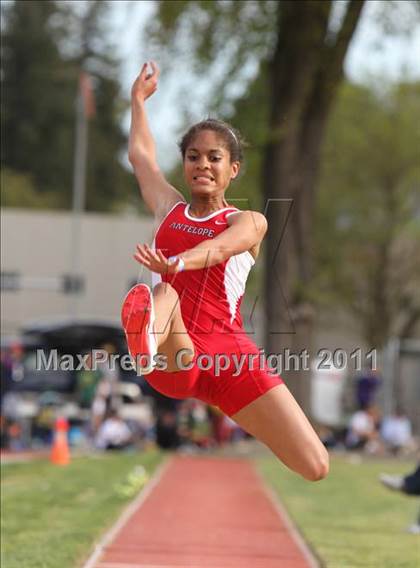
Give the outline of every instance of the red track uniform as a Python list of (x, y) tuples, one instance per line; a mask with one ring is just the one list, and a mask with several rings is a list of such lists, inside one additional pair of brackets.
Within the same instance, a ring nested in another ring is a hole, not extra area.
[[(168, 275), (153, 274), (153, 284), (162, 281), (170, 283), (179, 295), (181, 312), (186, 329), (195, 347), (195, 360), (202, 354), (208, 355), (210, 363), (215, 361), (215, 356), (225, 354), (229, 360), (223, 366), (230, 366), (216, 374), (214, 365), (210, 364), (208, 370), (201, 370), (195, 362), (190, 369), (171, 373), (157, 369), (145, 377), (152, 386), (165, 395), (175, 398), (194, 397), (219, 408), (230, 416), (275, 386), (283, 382), (281, 378), (268, 372), (267, 364), (262, 365), (260, 351), (247, 335), (243, 327), (240, 307), (248, 275), (254, 261), (252, 255), (247, 251), (231, 257), (222, 263), (201, 270), (190, 270)], [(181, 201), (173, 207), (160, 224), (155, 236), (154, 247), (162, 250), (166, 257), (178, 255), (204, 241), (215, 237), (227, 228), (227, 217), (239, 211), (233, 207), (226, 207), (203, 218), (196, 218), (189, 215), (189, 205)], [(241, 370), (233, 363), (240, 358), (241, 354), (245, 354)], [(250, 354), (254, 354), (254, 362), (249, 363)], [(200, 358), (207, 364), (208, 359)]]

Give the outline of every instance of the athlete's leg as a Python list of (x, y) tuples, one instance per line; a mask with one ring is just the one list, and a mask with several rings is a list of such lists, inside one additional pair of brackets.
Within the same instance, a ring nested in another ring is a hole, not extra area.
[[(184, 325), (180, 308), (178, 294), (170, 284), (160, 283), (154, 287), (153, 292), (146, 284), (139, 284), (132, 288), (127, 295), (122, 306), (121, 319), (126, 334), (129, 351), (132, 357), (136, 358), (138, 367), (142, 374), (147, 374), (153, 371), (152, 357), (156, 363), (156, 355), (165, 356), (165, 370), (169, 372), (178, 371), (180, 365), (186, 366), (194, 359), (194, 345)], [(143, 357), (139, 362), (137, 357)], [(178, 355), (181, 349), (183, 354)], [(144, 356), (149, 357), (146, 361)]]
[(176, 356), (182, 350), (189, 350), (189, 353), (182, 356), (181, 359), (183, 365), (187, 365), (193, 360), (194, 354), (194, 346), (185, 326), (182, 316), (179, 303), (179, 296), (173, 287), (167, 283), (159, 283), (153, 289), (153, 295), (155, 318), (154, 329), (158, 347), (158, 353), (165, 355), (167, 357), (168, 371), (177, 371)]
[(246, 431), (268, 446), (285, 465), (308, 480), (315, 481), (322, 479), (328, 474), (329, 462), (328, 453), (301, 409), (284, 383), (273, 388), (243, 408), (231, 417)]

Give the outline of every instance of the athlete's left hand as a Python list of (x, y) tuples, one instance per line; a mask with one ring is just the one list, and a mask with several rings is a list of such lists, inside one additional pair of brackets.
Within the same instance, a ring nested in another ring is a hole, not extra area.
[(180, 259), (178, 257), (175, 262), (169, 263), (168, 259), (164, 255), (160, 249), (154, 250), (151, 249), (148, 244), (138, 244), (136, 253), (134, 256), (135, 260), (153, 272), (164, 274), (176, 274), (179, 270)]

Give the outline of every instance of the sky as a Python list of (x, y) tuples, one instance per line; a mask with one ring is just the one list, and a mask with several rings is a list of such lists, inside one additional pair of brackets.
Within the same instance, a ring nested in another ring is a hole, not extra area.
[[(420, 24), (409, 34), (403, 37), (385, 36), (377, 20), (377, 16), (385, 0), (369, 0), (366, 4), (357, 30), (354, 36), (345, 61), (345, 72), (348, 78), (356, 82), (381, 82), (385, 84), (402, 79), (420, 79)], [(110, 25), (119, 54), (123, 62), (121, 73), (122, 88), (129, 94), (131, 86), (144, 60), (150, 59), (151, 54), (145, 41), (144, 28), (153, 16), (155, 11), (155, 3), (151, 1), (137, 1), (120, 0), (112, 2)], [(177, 92), (175, 83), (180, 75), (173, 75), (164, 85), (164, 89), (159, 90), (148, 102), (150, 124), (157, 143), (159, 161), (164, 169), (172, 167), (178, 158), (176, 143), (179, 136), (180, 120), (176, 111), (178, 103), (176, 99)], [(396, 3), (394, 17), (407, 21), (411, 13), (407, 8), (405, 1), (401, 0)], [(201, 85), (197, 85), (196, 98), (205, 100), (206, 85), (204, 79)], [(343, 6), (346, 0), (340, 0), (337, 4), (337, 13)], [(123, 123), (127, 131), (129, 126), (129, 114)], [(182, 69), (182, 75), (188, 73), (188, 69)]]

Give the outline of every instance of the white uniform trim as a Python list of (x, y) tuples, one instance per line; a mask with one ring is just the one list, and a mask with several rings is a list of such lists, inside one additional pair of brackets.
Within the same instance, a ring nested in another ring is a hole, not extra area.
[(229, 306), (231, 316), (230, 321), (232, 323), (236, 317), (239, 301), (245, 292), (245, 288), (248, 275), (255, 261), (249, 251), (244, 252), (230, 257), (226, 263), (224, 277), (224, 281), (225, 291)]
[[(152, 290), (157, 284), (162, 282), (162, 278), (160, 273), (157, 273), (152, 271), (151, 274), (151, 276)], [(156, 250), (156, 247), (155, 238), (154, 238), (151, 246), (152, 250)]]
[[(156, 236), (160, 228), (166, 219), (175, 208), (181, 203), (186, 203), (183, 201), (178, 201), (178, 202), (173, 205), (173, 206), (163, 218), (160, 223), (155, 232), (155, 235), (151, 246), (152, 250), (156, 250)], [(162, 282), (162, 279), (160, 274), (159, 273), (151, 272), (151, 276), (152, 288), (157, 284)]]
[(244, 211), (240, 210), (235, 210), (237, 211), (233, 211), (226, 214), (226, 217), (228, 217), (232, 215), (238, 214)]
[[(178, 201), (178, 202), (173, 205), (173, 206), (162, 219), (159, 224), (155, 232), (155, 236), (156, 236), (160, 228), (166, 219), (175, 208), (180, 204), (185, 204), (185, 202), (183, 201)], [(155, 237), (153, 240), (153, 244), (155, 241)]]
[[(189, 214), (190, 206), (190, 204), (186, 204), (184, 211), (185, 216), (190, 220), (198, 222), (204, 222), (216, 216), (225, 211), (228, 211), (233, 209), (233, 207), (226, 207), (218, 210), (205, 217), (200, 218), (194, 217)], [(236, 211), (231, 212), (236, 214)]]

